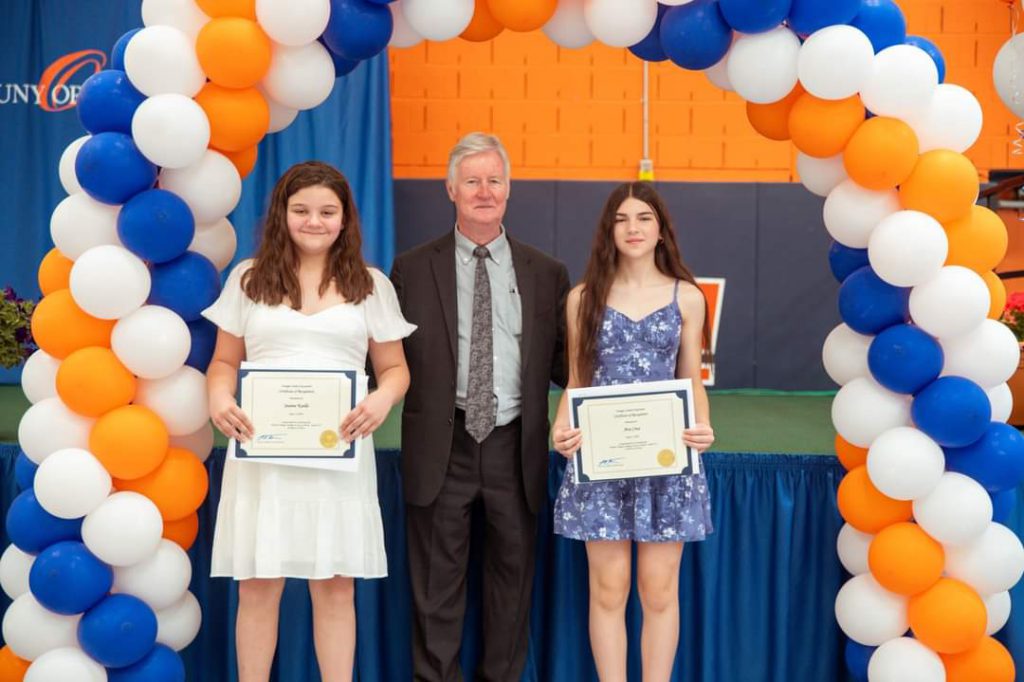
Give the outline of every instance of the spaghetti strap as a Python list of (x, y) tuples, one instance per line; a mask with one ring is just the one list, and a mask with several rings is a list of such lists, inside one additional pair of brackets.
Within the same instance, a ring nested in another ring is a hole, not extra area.
[(678, 292), (680, 279), (676, 279), (675, 281), (674, 290), (674, 294), (673, 303), (678, 303)]

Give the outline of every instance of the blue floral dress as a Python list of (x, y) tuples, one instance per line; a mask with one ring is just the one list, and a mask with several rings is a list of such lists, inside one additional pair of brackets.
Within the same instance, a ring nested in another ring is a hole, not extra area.
[[(703, 540), (712, 530), (710, 499), (705, 475), (655, 477), (576, 484), (574, 480), (574, 462), (569, 460), (555, 504), (554, 529), (557, 534), (580, 540), (633, 540), (643, 542), (683, 542)], [(607, 305), (599, 335), (594, 385), (614, 385), (674, 379), (680, 340), (682, 318), (675, 297), (673, 302), (636, 322)]]

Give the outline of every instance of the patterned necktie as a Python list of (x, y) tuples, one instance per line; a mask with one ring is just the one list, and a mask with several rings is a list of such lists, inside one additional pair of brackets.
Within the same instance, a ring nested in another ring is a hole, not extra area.
[(490, 253), (486, 247), (477, 246), (473, 253), (476, 263), (472, 315), (466, 409), (466, 430), (479, 444), (489, 435), (495, 426), (496, 415), (493, 382), (493, 352), (491, 290), (485, 262)]

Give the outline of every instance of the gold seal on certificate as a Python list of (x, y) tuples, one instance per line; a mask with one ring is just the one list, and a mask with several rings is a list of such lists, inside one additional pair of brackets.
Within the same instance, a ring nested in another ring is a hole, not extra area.
[(678, 380), (573, 389), (569, 389), (570, 425), (582, 431), (581, 447), (574, 456), (576, 480), (580, 483), (654, 476), (699, 474), (699, 456), (682, 442), (683, 431), (694, 422), (691, 380)]
[(338, 444), (339, 436), (336, 431), (327, 430), (320, 434), (320, 443), (322, 447), (329, 449), (333, 448)]

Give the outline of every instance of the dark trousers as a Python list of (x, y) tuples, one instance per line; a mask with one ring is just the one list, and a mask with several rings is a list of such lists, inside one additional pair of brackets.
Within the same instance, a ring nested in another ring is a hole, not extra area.
[(536, 517), (527, 507), (521, 475), (519, 420), (497, 428), (480, 444), (465, 432), (463, 412), (456, 413), (453, 445), (445, 482), (436, 500), (427, 507), (407, 506), (408, 556), (415, 613), (413, 620), (413, 651), (414, 679), (421, 682), (460, 682), (463, 678), (459, 661), (466, 597), (466, 581), (473, 503), (481, 501), (484, 512), (483, 574), (482, 579), (483, 621), (482, 656), (474, 679), (490, 682), (519, 682), (527, 651), (528, 616), (534, 569)]

